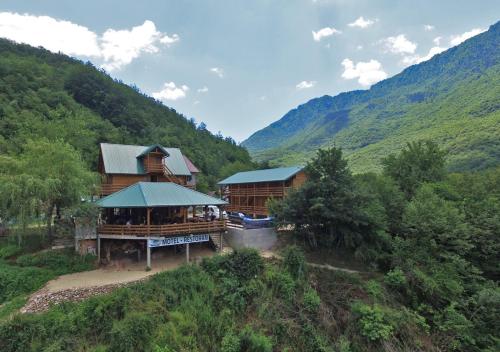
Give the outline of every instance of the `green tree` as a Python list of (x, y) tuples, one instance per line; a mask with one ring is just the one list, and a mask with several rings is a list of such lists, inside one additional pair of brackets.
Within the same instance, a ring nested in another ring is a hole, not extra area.
[(336, 148), (319, 150), (316, 157), (304, 168), (308, 178), (301, 188), (291, 193), (281, 202), (271, 202), (271, 208), (276, 217), (278, 225), (293, 225), (296, 231), (307, 238), (311, 247), (317, 247), (319, 242), (328, 247), (341, 246), (351, 248), (357, 247), (363, 240), (371, 236), (377, 227), (373, 220), (363, 208), (363, 197), (357, 192), (353, 177), (347, 166), (347, 161), (343, 158), (341, 150)]
[(76, 150), (67, 143), (61, 140), (51, 141), (45, 139), (31, 140), (27, 142), (22, 153), (16, 158), (2, 158), (3, 167), (0, 176), (2, 183), (0, 189), (2, 201), (2, 208), (7, 217), (14, 218), (24, 226), (28, 223), (30, 217), (41, 213), (45, 213), (47, 224), (47, 232), (50, 238), (52, 234), (52, 224), (54, 209), (59, 217), (61, 209), (74, 205), (81, 201), (83, 196), (89, 196), (97, 181), (95, 174), (89, 171)]
[(440, 149), (438, 145), (431, 141), (419, 141), (408, 143), (406, 147), (398, 154), (391, 154), (382, 161), (384, 173), (394, 179), (400, 188), (409, 199), (413, 196), (421, 184), (425, 182), (434, 182), (442, 180), (445, 175), (445, 157), (446, 153)]

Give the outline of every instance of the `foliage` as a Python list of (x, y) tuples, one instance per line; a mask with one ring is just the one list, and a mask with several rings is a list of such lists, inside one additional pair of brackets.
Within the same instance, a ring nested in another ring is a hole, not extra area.
[(23, 152), (15, 159), (10, 157), (0, 156), (0, 162), (3, 166), (0, 172), (0, 180), (2, 185), (0, 189), (0, 214), (7, 219), (17, 220), (25, 229), (28, 222), (35, 216), (41, 213), (45, 214), (49, 235), (51, 234), (52, 216), (55, 207), (58, 211), (62, 208), (72, 206), (81, 200), (82, 195), (90, 195), (92, 186), (97, 183), (93, 173), (88, 171), (79, 154), (72, 146), (61, 140), (50, 141), (46, 139), (38, 140), (28, 140), (23, 148)]
[(394, 328), (388, 321), (387, 317), (383, 310), (378, 305), (370, 306), (359, 302), (353, 305), (353, 312), (357, 315), (361, 334), (372, 341), (383, 340), (387, 340), (393, 332)]
[(406, 147), (397, 155), (393, 154), (382, 160), (385, 174), (395, 180), (399, 187), (409, 199), (413, 196), (421, 184), (427, 182), (436, 182), (442, 180), (445, 174), (445, 153), (434, 143), (430, 141), (409, 142)]
[(407, 283), (406, 278), (403, 271), (399, 268), (397, 267), (387, 272), (384, 277), (384, 282), (389, 286), (395, 289), (401, 289), (405, 287)]
[(283, 256), (283, 264), (286, 269), (295, 280), (305, 278), (307, 273), (306, 260), (303, 252), (296, 246), (289, 246), (285, 248), (282, 254)]
[(321, 303), (321, 299), (318, 294), (313, 288), (309, 287), (308, 287), (304, 293), (303, 299), (304, 301), (304, 306), (306, 310), (312, 313), (316, 312), (319, 308)]
[(96, 258), (95, 256), (89, 254), (82, 256), (75, 254), (73, 249), (68, 249), (66, 250), (58, 250), (46, 251), (33, 254), (25, 254), (17, 258), (16, 264), (22, 267), (38, 267), (50, 270), (57, 275), (61, 275), (69, 273), (91, 270), (95, 268)]
[(21, 295), (27, 294), (37, 290), (41, 287), (48, 281), (56, 276), (54, 273), (47, 269), (30, 267), (23, 268), (10, 265), (0, 261), (0, 304), (4, 302), (12, 299)]
[(35, 48), (1, 39), (0, 48), (2, 55), (0, 61), (0, 154), (17, 158), (29, 140), (37, 141), (44, 138), (52, 142), (59, 140), (69, 144), (81, 154), (87, 168), (97, 171), (98, 144), (102, 142), (149, 145), (155, 143), (180, 148), (202, 172), (201, 178), (208, 189), (213, 189), (225, 172), (253, 167), (248, 152), (229, 137), (211, 134), (201, 122), (198, 127), (193, 119), (188, 119), (173, 109), (129, 86), (112, 78), (89, 63), (84, 63), (61, 54), (55, 54), (40, 48)]
[(308, 178), (301, 188), (291, 193), (281, 202), (271, 204), (272, 211), (276, 216), (278, 226), (285, 225), (293, 225), (296, 231), (307, 238), (312, 247), (317, 247), (319, 243), (328, 247), (336, 246), (341, 247), (355, 248), (362, 242), (373, 235), (377, 229), (378, 225), (370, 215), (362, 207), (364, 197), (354, 189), (354, 180), (347, 166), (347, 162), (342, 158), (342, 150), (335, 148), (324, 150), (319, 150), (317, 156), (305, 168)]
[(497, 83), (500, 76), (500, 50), (497, 44), (500, 39), (500, 23), (497, 22), (486, 32), (419, 64), (407, 68), (399, 74), (373, 85), (370, 89), (347, 92), (333, 97), (326, 95), (309, 101), (288, 112), (279, 120), (255, 133), (242, 143), (257, 161), (269, 161), (274, 165), (299, 165), (308, 162), (316, 150), (334, 145), (344, 150), (354, 172), (380, 171), (382, 167), (380, 161), (388, 155), (398, 151), (407, 143), (424, 139), (432, 140), (448, 153), (448, 169), (454, 171), (479, 170), (498, 165), (499, 159), (500, 112), (499, 108), (500, 87)]

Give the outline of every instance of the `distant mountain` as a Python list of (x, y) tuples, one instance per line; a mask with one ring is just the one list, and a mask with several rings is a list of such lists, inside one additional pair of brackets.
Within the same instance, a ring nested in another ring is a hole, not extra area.
[(145, 95), (136, 88), (115, 80), (93, 66), (60, 54), (55, 54), (41, 48), (36, 48), (0, 39), (0, 154), (17, 155), (27, 140), (40, 138), (61, 139), (71, 144), (80, 152), (90, 168), (96, 169), (100, 142), (135, 144), (146, 145), (156, 143), (169, 147), (179, 147), (201, 170), (204, 176), (199, 179), (203, 188), (212, 187), (219, 180), (230, 175), (232, 170), (247, 169), (253, 167), (248, 151), (237, 145), (234, 140), (210, 133), (203, 125), (199, 126), (176, 111)]
[(448, 161), (451, 170), (480, 169), (500, 164), (500, 21), (487, 31), (422, 63), (409, 67), (399, 74), (378, 83), (366, 90), (343, 93), (333, 97), (327, 95), (310, 101), (290, 111), (279, 120), (252, 135), (242, 143), (257, 161), (269, 161), (273, 164), (284, 165), (303, 163), (312, 157), (317, 148), (336, 145), (343, 148), (354, 171), (373, 171), (379, 169), (381, 158), (400, 149), (406, 142), (419, 139), (432, 139), (449, 152)]

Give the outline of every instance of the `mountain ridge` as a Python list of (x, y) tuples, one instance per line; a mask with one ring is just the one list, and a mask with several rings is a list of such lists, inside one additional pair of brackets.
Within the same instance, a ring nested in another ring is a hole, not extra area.
[[(487, 31), (443, 52), (424, 62), (407, 68), (397, 75), (377, 83), (367, 90), (358, 90), (341, 93), (333, 97), (328, 95), (312, 99), (291, 110), (280, 119), (252, 135), (242, 143), (257, 161), (268, 161), (276, 165), (287, 165), (306, 162), (319, 147), (338, 145), (344, 149), (355, 171), (375, 171), (380, 169), (380, 158), (388, 153), (397, 151), (409, 140), (431, 138), (441, 143), (450, 154), (450, 169), (455, 170), (484, 168), (498, 164), (500, 160), (498, 143), (491, 138), (500, 132), (499, 122), (500, 88), (495, 82), (500, 79), (500, 22), (497, 22)], [(468, 139), (459, 146), (452, 141), (452, 137)], [(448, 129), (447, 133), (439, 133), (440, 126)], [(484, 137), (483, 142), (477, 140), (479, 136)], [(484, 129), (491, 130), (485, 136)], [(476, 101), (469, 101), (472, 96)]]

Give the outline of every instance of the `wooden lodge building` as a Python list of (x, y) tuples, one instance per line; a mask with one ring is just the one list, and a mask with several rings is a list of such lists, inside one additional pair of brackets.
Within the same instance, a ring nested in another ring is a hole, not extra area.
[[(225, 219), (218, 219), (208, 216), (207, 206), (225, 206), (226, 202), (194, 190), (198, 168), (176, 148), (166, 148), (160, 145), (142, 146), (111, 144), (102, 143), (100, 147), (99, 168), (102, 178), (101, 198), (96, 203), (102, 210), (97, 232), (97, 255), (101, 259), (101, 241), (122, 240), (133, 251), (137, 251), (139, 259), (142, 251), (147, 251), (147, 267), (151, 267), (151, 248), (176, 245), (183, 245), (189, 261), (189, 243), (212, 241), (215, 246), (222, 250), (222, 235), (226, 230)], [(203, 209), (197, 213), (196, 208)]]
[(267, 206), (268, 198), (283, 199), (290, 189), (300, 187), (307, 179), (302, 167), (292, 166), (294, 167), (288, 167), (258, 170), (237, 173), (219, 182), (223, 198), (229, 202), (226, 210), (234, 212), (239, 212), (255, 217), (253, 218), (270, 216)]

